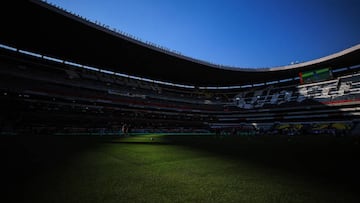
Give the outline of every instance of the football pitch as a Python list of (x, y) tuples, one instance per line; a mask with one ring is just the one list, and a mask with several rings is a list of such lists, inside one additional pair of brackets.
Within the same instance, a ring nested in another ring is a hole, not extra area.
[(353, 139), (330, 137), (227, 137), (219, 137), (198, 135), (166, 135), (149, 134), (135, 136), (121, 137), (19, 136), (1, 137), (2, 173), (3, 194), (0, 198), (1, 202), (67, 203), (72, 202), (175, 202), (277, 202), (359, 202), (360, 198), (359, 187), (359, 144)]

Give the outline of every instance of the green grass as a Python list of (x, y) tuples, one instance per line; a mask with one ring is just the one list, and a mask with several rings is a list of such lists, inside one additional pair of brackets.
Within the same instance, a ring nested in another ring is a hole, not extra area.
[[(116, 138), (102, 140), (80, 139), (75, 142), (70, 138), (58, 138), (54, 141), (46, 142), (48, 146), (35, 143), (22, 145), (30, 158), (26, 163), (18, 165), (19, 168), (37, 164), (41, 165), (33, 167), (30, 174), (25, 177), (27, 181), (22, 181), (22, 186), (8, 194), (18, 201), (43, 203), (68, 202), (176, 202), (277, 202), (357, 202), (357, 196), (347, 191), (328, 185), (323, 181), (312, 179), (300, 174), (274, 167), (264, 165), (241, 156), (210, 150), (213, 146), (206, 148), (197, 147), (192, 145), (151, 143), (148, 137), (153, 137), (161, 143), (166, 143), (163, 135), (149, 135), (140, 137)], [(14, 156), (13, 164), (25, 160), (19, 156)], [(38, 144), (38, 148), (31, 147)]]

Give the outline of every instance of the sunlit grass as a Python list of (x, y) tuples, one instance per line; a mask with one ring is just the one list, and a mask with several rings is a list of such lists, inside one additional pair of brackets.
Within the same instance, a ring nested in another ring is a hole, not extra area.
[[(81, 151), (54, 168), (31, 178), (24, 187), (24, 199), (30, 202), (155, 202), (278, 202), (355, 202), (352, 196), (340, 191), (334, 191), (316, 181), (306, 180), (292, 174), (270, 168), (263, 167), (247, 161), (216, 153), (185, 146), (144, 143), (134, 144), (110, 142), (100, 144), (94, 147)], [(142, 142), (150, 138), (161, 139), (162, 135), (152, 135), (122, 138), (126, 141)]]

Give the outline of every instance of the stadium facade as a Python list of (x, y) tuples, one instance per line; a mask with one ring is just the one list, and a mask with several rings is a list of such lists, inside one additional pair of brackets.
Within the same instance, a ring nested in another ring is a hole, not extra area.
[(230, 134), (286, 134), (293, 135), (302, 133), (341, 134), (357, 134), (360, 129), (359, 121), (360, 111), (360, 44), (334, 54), (308, 62), (279, 67), (251, 69), (231, 67), (214, 64), (184, 56), (176, 52), (145, 42), (96, 22), (91, 21), (42, 1), (22, 1), (14, 3), (3, 3), (1, 17), (2, 30), (0, 34), (0, 92), (1, 108), (0, 127), (2, 133), (86, 133), (119, 134), (124, 123), (130, 125), (133, 132), (216, 132)]

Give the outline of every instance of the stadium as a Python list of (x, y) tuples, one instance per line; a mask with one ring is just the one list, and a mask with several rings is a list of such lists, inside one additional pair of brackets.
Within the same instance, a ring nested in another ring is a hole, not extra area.
[[(3, 5), (1, 13), (2, 29), (0, 33), (0, 106), (1, 151), (3, 174), (4, 202), (277, 202), (358, 202), (359, 161), (360, 107), (360, 44), (331, 55), (314, 60), (280, 67), (248, 69), (223, 66), (195, 59), (153, 44), (147, 43), (121, 32), (91, 21), (51, 4), (41, 1), (22, 1)], [(9, 10), (16, 10), (27, 18), (15, 18), (9, 21), (7, 15)]]

